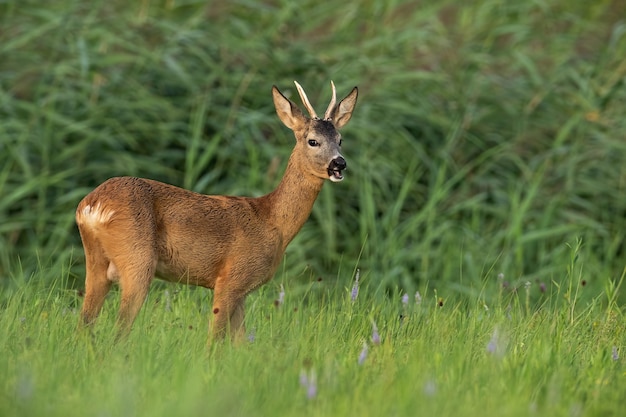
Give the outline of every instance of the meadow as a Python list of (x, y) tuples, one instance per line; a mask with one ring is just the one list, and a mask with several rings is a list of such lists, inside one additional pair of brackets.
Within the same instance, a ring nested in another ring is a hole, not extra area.
[(207, 292), (186, 287), (167, 286), (153, 290), (132, 334), (121, 343), (114, 340), (115, 301), (111, 299), (93, 333), (76, 333), (76, 292), (27, 283), (14, 292), (3, 311), (0, 332), (3, 336), (1, 416), (63, 416), (170, 415), (205, 416), (217, 415), (248, 416), (411, 415), (500, 416), (617, 416), (623, 414), (626, 371), (622, 352), (626, 332), (621, 308), (605, 294), (580, 307), (581, 292), (576, 271), (558, 292), (546, 295), (539, 306), (529, 305), (529, 293), (503, 294), (488, 304), (482, 299), (451, 302), (443, 292), (425, 288), (416, 294), (398, 293), (380, 300), (372, 289), (362, 285), (357, 295), (335, 283), (313, 280), (306, 286), (293, 286), (285, 279), (283, 296), (271, 284), (248, 299), (247, 340), (234, 346), (227, 342), (206, 347)]
[[(0, 416), (146, 415), (297, 415), (618, 416), (626, 409), (626, 332), (624, 280), (626, 273), (626, 5), (619, 1), (372, 1), (339, 2), (239, 1), (61, 1), (0, 2), (0, 376)], [(117, 292), (113, 291), (93, 332), (76, 332), (84, 284), (84, 259), (74, 219), (75, 206), (86, 193), (111, 176), (130, 175), (152, 178), (208, 194), (263, 196), (278, 184), (294, 140), (275, 115), (270, 92), (274, 84), (297, 102), (293, 79), (301, 83), (320, 112), (330, 100), (330, 79), (343, 97), (357, 84), (360, 93), (353, 119), (343, 132), (343, 153), (349, 165), (344, 182), (325, 185), (305, 226), (289, 247), (275, 279), (247, 299), (247, 339), (237, 346), (227, 342), (206, 346), (211, 293), (200, 289), (156, 282), (128, 340), (114, 341)]]

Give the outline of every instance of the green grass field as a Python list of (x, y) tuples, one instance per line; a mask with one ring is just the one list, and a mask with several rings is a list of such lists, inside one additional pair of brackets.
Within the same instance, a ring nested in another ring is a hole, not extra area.
[[(623, 284), (626, 268), (626, 4), (620, 0), (480, 1), (207, 1), (10, 1), (0, 2), (0, 377), (0, 416), (264, 415), (621, 416), (626, 408), (626, 295)], [(325, 185), (305, 226), (290, 246), (274, 280), (249, 297), (247, 304), (247, 340), (235, 347), (228, 343), (206, 346), (211, 293), (206, 290), (156, 283), (128, 340), (114, 342), (117, 291), (111, 294), (93, 333), (76, 331), (84, 281), (84, 259), (73, 212), (82, 197), (110, 176), (132, 175), (156, 179), (208, 194), (263, 196), (279, 183), (294, 139), (276, 117), (271, 98), (271, 85), (295, 98), (294, 79), (301, 83), (319, 112), (327, 106), (332, 79), (342, 97), (359, 85), (359, 100), (352, 120), (343, 132), (343, 152), (349, 167), (343, 183)], [(353, 302), (351, 293), (357, 268), (360, 272), (360, 292)], [(284, 304), (275, 305), (283, 284)], [(375, 324), (381, 342), (372, 339)]]
[[(447, 299), (448, 292), (423, 287), (419, 297), (399, 293), (380, 299), (372, 288), (364, 284), (353, 302), (351, 289), (316, 279), (305, 285), (285, 284), (284, 303), (277, 305), (280, 289), (275, 282), (248, 298), (247, 340), (234, 347), (226, 342), (206, 347), (208, 304), (206, 291), (171, 285), (161, 286), (152, 292), (129, 339), (114, 343), (115, 296), (108, 304), (93, 333), (76, 333), (78, 295), (61, 285), (53, 288), (26, 283), (6, 298), (0, 330), (3, 338), (1, 416), (164, 415), (370, 415), (541, 416), (622, 415), (626, 391), (623, 349), (626, 332), (623, 315), (610, 290), (579, 305), (586, 288), (579, 285), (576, 265), (559, 291), (545, 295), (538, 305), (529, 305), (530, 289), (503, 294), (489, 303), (483, 298)], [(485, 281), (482, 291), (499, 290), (501, 281)]]

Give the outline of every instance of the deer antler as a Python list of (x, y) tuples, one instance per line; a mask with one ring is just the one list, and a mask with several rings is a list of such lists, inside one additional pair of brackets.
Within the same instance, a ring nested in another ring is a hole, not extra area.
[(310, 115), (312, 119), (319, 119), (314, 109), (310, 103), (306, 94), (300, 84), (296, 81), (294, 81), (295, 84), (300, 96), (303, 103)]
[(332, 95), (331, 101), (326, 111), (324, 116), (324, 120), (331, 120), (332, 116), (336, 103), (336, 89), (334, 84), (332, 80), (331, 79)]

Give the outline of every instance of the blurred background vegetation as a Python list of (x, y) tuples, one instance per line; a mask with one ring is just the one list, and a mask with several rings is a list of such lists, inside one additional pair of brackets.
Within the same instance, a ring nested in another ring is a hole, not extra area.
[(353, 119), (344, 131), (344, 153), (349, 166), (345, 182), (325, 185), (308, 223), (287, 251), (281, 275), (306, 280), (318, 276), (350, 283), (355, 266), (370, 285), (411, 290), (426, 284), (462, 295), (501, 273), (512, 289), (527, 282), (559, 286), (568, 265), (585, 264), (580, 280), (600, 289), (623, 274), (626, 256), (626, 58), (626, 3), (620, 0), (492, 0), (459, 2), (451, 0), (397, 1), (175, 1), (0, 1), (0, 283), (41, 271), (50, 281), (67, 274), (81, 287), (85, 263), (73, 213), (82, 196), (111, 176), (130, 175), (152, 178), (208, 194), (263, 195), (278, 185), (294, 140), (275, 115), (270, 93), (273, 83), (299, 103), (292, 81), (299, 80), (320, 112), (327, 106), (333, 79), (342, 97), (358, 84), (361, 93)]

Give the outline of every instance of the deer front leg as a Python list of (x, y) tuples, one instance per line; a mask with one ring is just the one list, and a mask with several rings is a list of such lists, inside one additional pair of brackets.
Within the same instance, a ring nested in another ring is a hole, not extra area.
[(229, 333), (232, 340), (235, 341), (242, 339), (245, 333), (244, 318), (244, 311), (245, 297), (227, 287), (226, 283), (218, 281), (214, 292), (213, 313), (213, 319), (212, 326), (209, 337), (209, 343), (213, 340), (217, 340), (224, 339)]
[(235, 341), (240, 341), (244, 339), (245, 333), (245, 325), (244, 321), (245, 311), (245, 297), (237, 303), (231, 316), (230, 322), (231, 336)]

